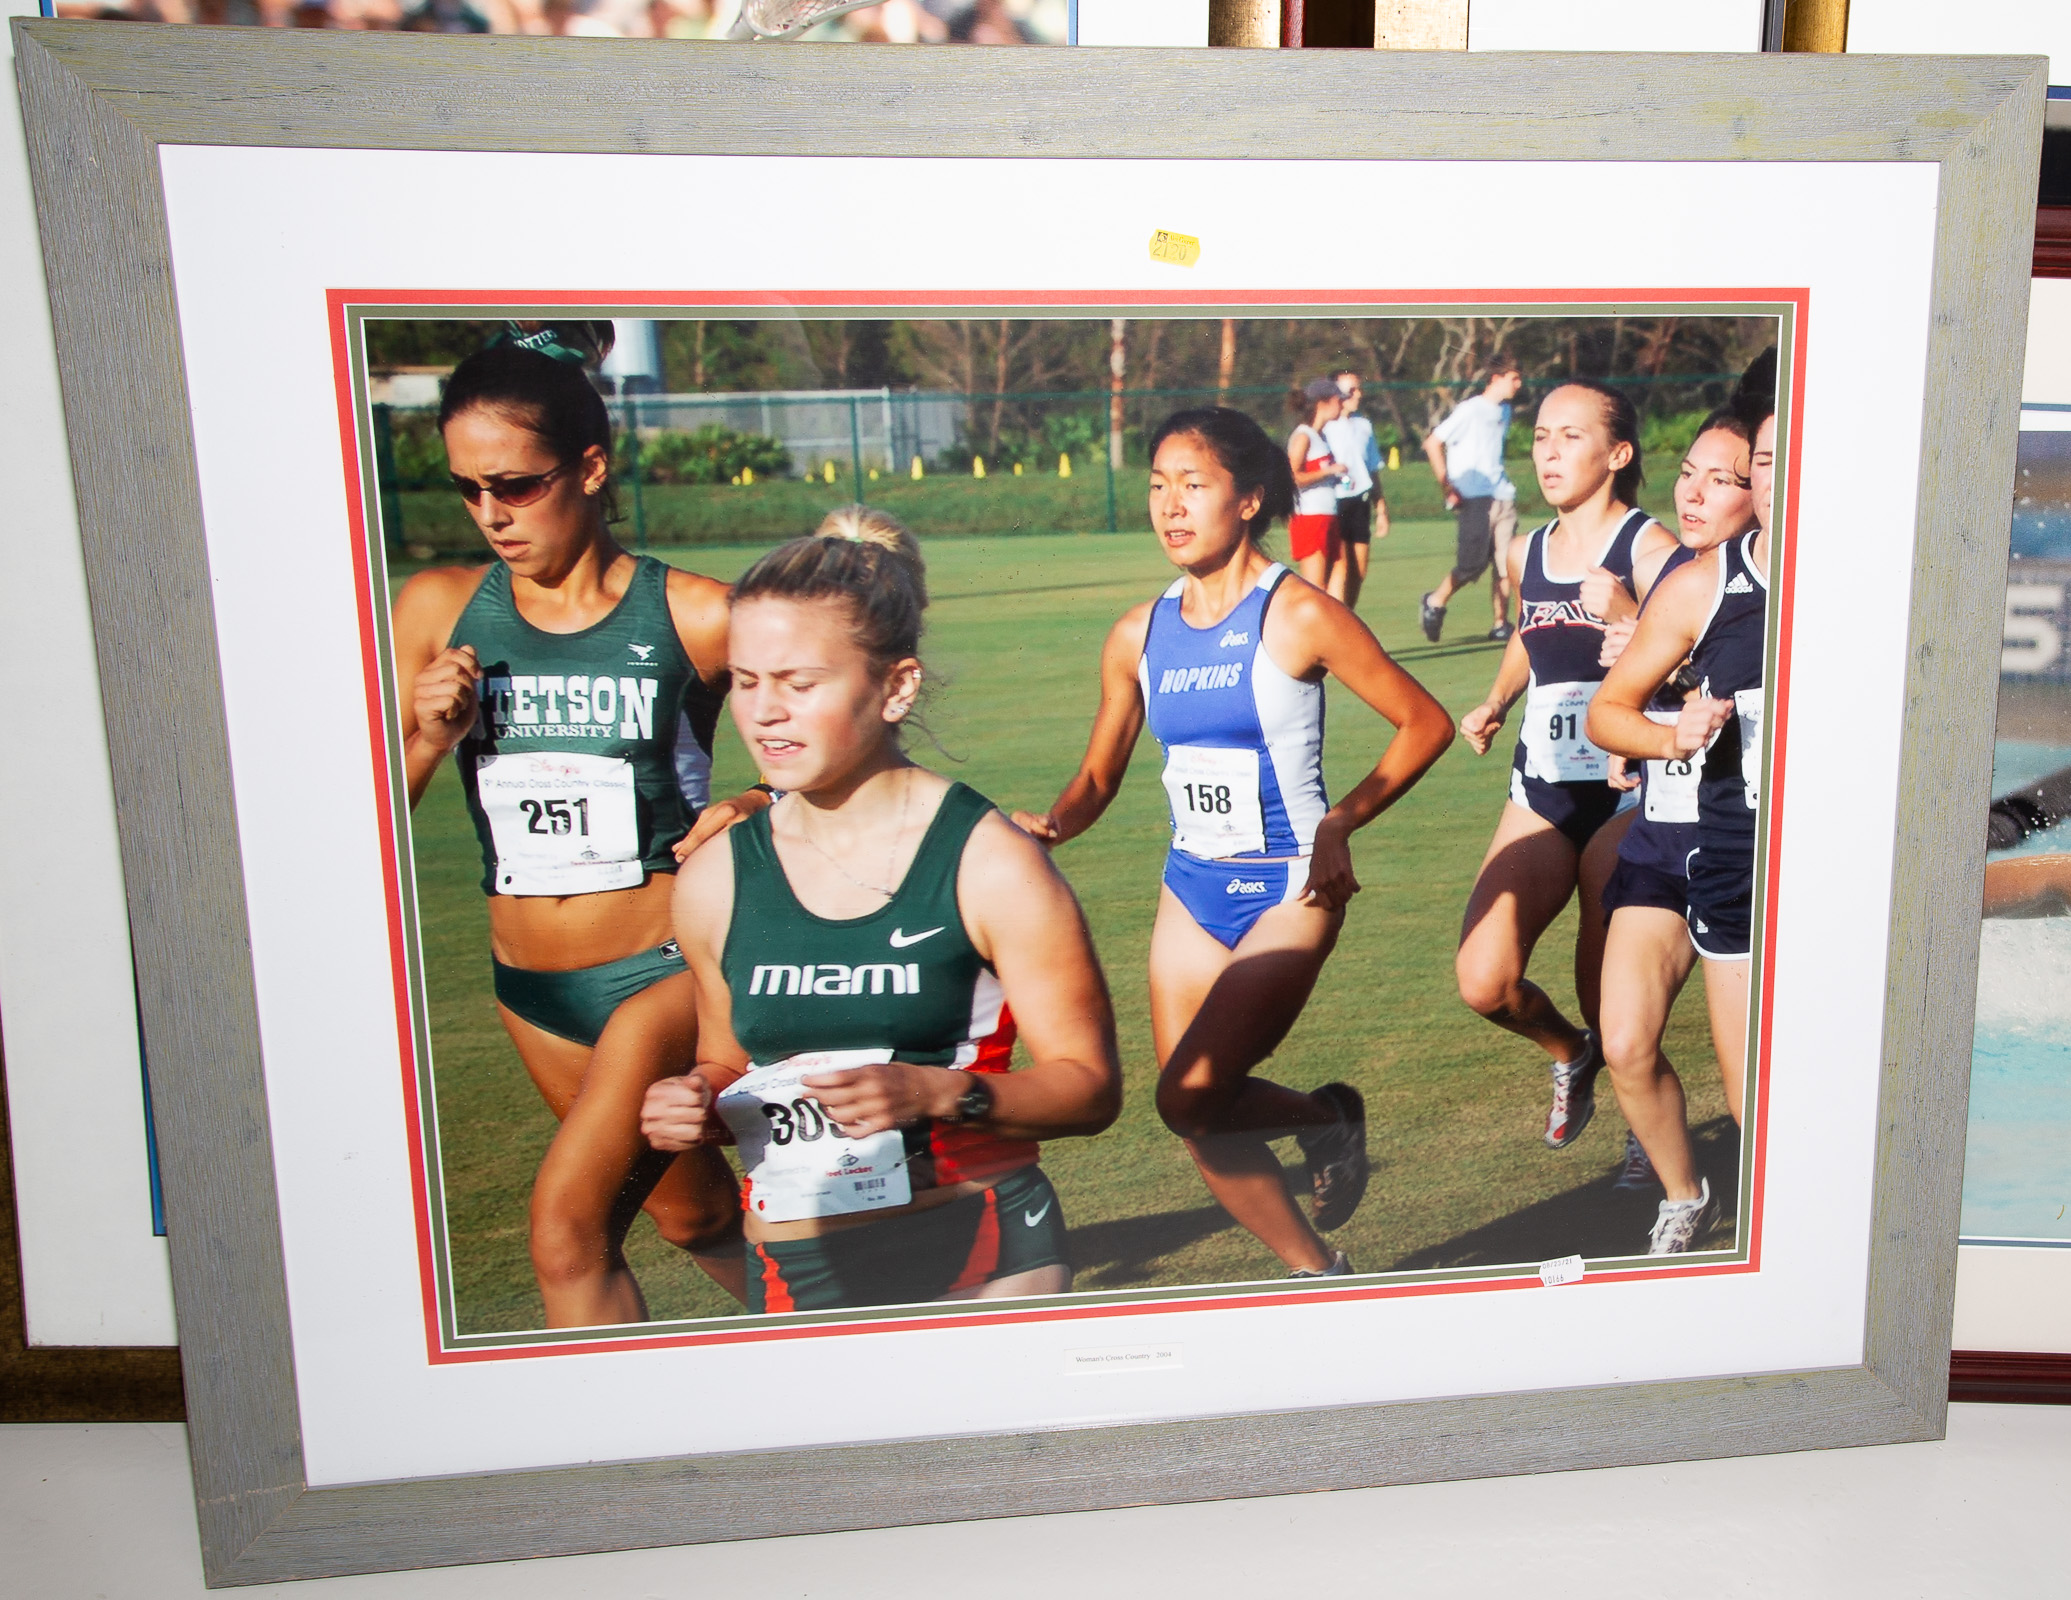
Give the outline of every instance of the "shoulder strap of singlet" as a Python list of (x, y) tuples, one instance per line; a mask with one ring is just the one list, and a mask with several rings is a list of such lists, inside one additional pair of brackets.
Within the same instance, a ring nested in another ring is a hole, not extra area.
[(446, 637), (444, 648), (450, 648), (462, 625), (478, 605), (488, 609), (500, 608), (515, 615), (515, 606), (511, 595), (509, 569), (503, 561), (495, 560), (489, 566), (482, 579), (456, 618)]
[(1735, 553), (1741, 567), (1746, 571), (1750, 581), (1766, 593), (1768, 586), (1767, 578), (1757, 569), (1752, 559), (1752, 546), (1759, 534), (1759, 529), (1752, 529), (1740, 539), (1734, 542)]
[(1527, 540), (1525, 578), (1543, 584), (1551, 583), (1544, 564), (1544, 554), (1546, 541), (1557, 524), (1557, 518), (1532, 531)]
[(1283, 563), (1273, 562), (1263, 570), (1254, 585), (1254, 590), (1264, 590), (1270, 595), (1289, 574), (1289, 569)]

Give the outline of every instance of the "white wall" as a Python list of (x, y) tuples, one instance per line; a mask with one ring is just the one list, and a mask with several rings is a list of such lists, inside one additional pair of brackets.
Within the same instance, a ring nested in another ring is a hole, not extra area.
[(1208, 0), (1078, 0), (1078, 44), (1082, 46), (1206, 46), (1208, 42)]
[(2052, 57), (2051, 84), (2071, 84), (2071, 3), (2062, 0), (1902, 0), (1851, 0), (1848, 19), (1848, 48), (1851, 53), (2042, 54)]
[(1471, 0), (1468, 13), (1470, 50), (1544, 50), (1757, 52), (1761, 47), (1763, 0)]
[[(0, 353), (0, 481), (8, 486), (7, 516), (0, 519), (0, 568), (13, 576), (0, 590), (0, 679), (36, 688), (0, 750), (0, 1000), (29, 1340), (40, 1345), (164, 1345), (175, 1341), (166, 1245), (152, 1234), (131, 961), (101, 707), (44, 285), (10, 51), (0, 122), (0, 302), (14, 307)], [(34, 0), (6, 0), (7, 14), (36, 14)]]

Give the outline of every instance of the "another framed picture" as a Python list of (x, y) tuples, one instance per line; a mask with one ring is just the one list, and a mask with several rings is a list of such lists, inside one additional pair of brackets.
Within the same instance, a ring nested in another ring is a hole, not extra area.
[[(2071, 1180), (2063, 1139), (2071, 1071), (2065, 1027), (2050, 1007), (2064, 961), (2051, 882), (2065, 861), (2065, 691), (2063, 616), (2054, 602), (2071, 570), (2071, 348), (2071, 281), (2042, 275), (2041, 245), (2032, 293), (2002, 650), (1993, 797), (1988, 817), (1987, 917), (1983, 924), (1952, 1373), (1953, 1398), (2071, 1402), (2071, 1230), (2064, 1225)], [(2045, 195), (2054, 175), (2045, 161)]]
[[(2004, 548), (1971, 532), (2012, 475), (2016, 425), (1992, 387), (2019, 352), (2043, 76), (2028, 60), (1649, 60), (1647, 94), (1591, 58), (950, 53), (291, 36), (33, 23), (16, 29), (109, 718), (162, 1151), (205, 1557), (214, 1583), (907, 1522), (1938, 1436), (1943, 1417), (1963, 1119)], [(1703, 974), (1664, 1021), (1687, 1133), (1667, 1167), (1620, 1137), (1629, 1058), (1592, 990), (1602, 872), (1633, 813), (1595, 731), (1611, 626), (1646, 590), (1636, 663), (1691, 615), (1690, 752), (1626, 728), (1631, 757), (1687, 766), (1738, 842), (1659, 948)], [(855, 563), (932, 601), (920, 654), (894, 629), (866, 732), (939, 687), (898, 781), (935, 821), (882, 856), (812, 832), (840, 785), (770, 729), (813, 674), (755, 656), (746, 618), (782, 586), (769, 552), (854, 504)], [(603, 611), (551, 613), (563, 513), (606, 553)], [(1162, 720), (1179, 697), (1241, 688), (1261, 722), (1240, 740)], [(1200, 612), (1205, 551), (1257, 563), (1244, 617)], [(1495, 250), (1488, 229), (1403, 223), (1508, 206), (1544, 248)], [(1732, 535), (1650, 587), (1706, 510), (1734, 505)], [(1477, 586), (1513, 496), (1512, 600)], [(703, 924), (715, 869), (741, 887), (725, 931)], [(1521, 978), (1472, 955), (1505, 917)], [(684, 829), (754, 814), (677, 865)], [(900, 1000), (934, 1032), (874, 1043)], [(1154, 733), (1123, 783), (1132, 704)], [(1262, 135), (1333, 107), (1284, 149)], [(1704, 653), (1731, 612), (1735, 664)], [(1364, 587), (1347, 594), (1364, 497)]]

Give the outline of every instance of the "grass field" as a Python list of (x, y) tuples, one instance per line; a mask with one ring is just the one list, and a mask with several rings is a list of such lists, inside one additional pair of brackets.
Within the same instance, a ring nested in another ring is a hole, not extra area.
[[(1451, 962), (1462, 906), (1506, 794), (1510, 734), (1484, 759), (1457, 743), (1406, 800), (1354, 839), (1364, 887), (1314, 1000), (1265, 1075), (1304, 1088), (1338, 1077), (1359, 1086), (1369, 1105), (1376, 1176), (1362, 1209), (1335, 1237), (1361, 1270), (1435, 1268), (1642, 1251), (1658, 1195), (1620, 1196), (1609, 1187), (1625, 1132), (1604, 1079), (1597, 1119), (1577, 1146), (1556, 1154), (1539, 1143), (1549, 1081), (1543, 1055), (1467, 1011), (1454, 990)], [(933, 603), (925, 651), (942, 689), (928, 717), (941, 749), (918, 745), (918, 758), (1012, 808), (1045, 806), (1077, 763), (1095, 702), (1097, 649), (1115, 616), (1168, 583), (1172, 572), (1148, 534), (928, 540)], [(1084, 903), (1115, 997), (1128, 1096), (1120, 1122), (1097, 1139), (1053, 1142), (1043, 1156), (1069, 1218), (1081, 1290), (1280, 1277), (1279, 1263), (1219, 1210), (1154, 1110), (1144, 968), (1167, 826), (1154, 742), (1145, 737), (1122, 795), (1100, 825), (1057, 856)], [(449, 766), (418, 810), (415, 835), (455, 1283), (463, 1332), (537, 1327), (540, 1311), (525, 1244), (527, 1192), (552, 1127), (493, 1014), (479, 858)], [(1407, 521), (1377, 547), (1362, 612), (1386, 646), (1457, 715), (1480, 700), (1496, 665), (1483, 588), (1460, 597), (1451, 617), (1460, 637), (1431, 647), (1417, 630), (1415, 596), (1450, 565), (1451, 522)], [(1698, 977), (1677, 1007), (1667, 1046), (1689, 1089), (1701, 1163), (1731, 1215), (1737, 1192), (1737, 1139), (1719, 1091)], [(628, 1248), (657, 1318), (714, 1315), (738, 1309), (640, 1221)], [(1330, 793), (1341, 794), (1379, 755), (1386, 724), (1332, 683), (1327, 768)], [(1572, 907), (1544, 941), (1532, 973), (1572, 1015)], [(722, 725), (715, 793), (730, 793), (755, 777), (729, 721)], [(758, 553), (758, 546), (701, 547), (683, 563), (731, 579)], [(1730, 1223), (1707, 1242), (1731, 1243)]]

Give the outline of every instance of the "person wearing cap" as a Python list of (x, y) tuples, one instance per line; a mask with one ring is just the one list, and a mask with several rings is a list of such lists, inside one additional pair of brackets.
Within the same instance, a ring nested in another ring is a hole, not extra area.
[(1342, 589), (1340, 573), (1344, 558), (1338, 519), (1339, 483), (1351, 475), (1351, 468), (1335, 456), (1323, 430), (1343, 412), (1344, 398), (1335, 380), (1319, 377), (1289, 395), (1290, 408), (1300, 420), (1287, 441), (1287, 454), (1296, 489), (1295, 510), (1289, 521), (1290, 552), (1299, 575), (1334, 596)]
[(1425, 437), (1424, 448), (1445, 503), (1457, 518), (1456, 564), (1435, 589), (1420, 598), (1420, 622), (1426, 638), (1435, 643), (1440, 639), (1446, 607), (1452, 595), (1492, 568), (1491, 587), (1493, 625), (1488, 636), (1501, 641), (1510, 637), (1507, 547), (1516, 525), (1515, 490), (1503, 467), (1503, 447), (1511, 416), (1511, 405), (1522, 388), (1522, 374), (1514, 359), (1499, 355), (1488, 364), (1481, 393), (1462, 401), (1442, 423)]

